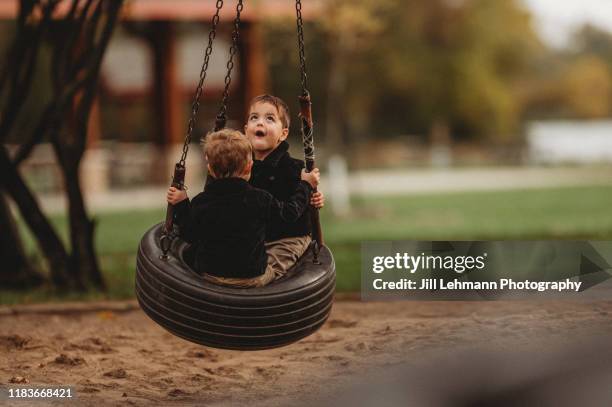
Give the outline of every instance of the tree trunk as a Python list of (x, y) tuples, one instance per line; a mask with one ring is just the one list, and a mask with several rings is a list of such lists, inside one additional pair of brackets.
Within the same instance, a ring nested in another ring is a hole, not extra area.
[(88, 218), (84, 202), (79, 183), (78, 170), (78, 164), (71, 169), (65, 172), (66, 188), (69, 204), (70, 234), (72, 250), (71, 255), (71, 274), (78, 275), (81, 279), (85, 278), (88, 284), (93, 284), (97, 289), (105, 290), (106, 288), (99, 266), (95, 252), (94, 239), (95, 221)]
[(68, 263), (68, 256), (60, 239), (47, 219), (41, 210), (35, 198), (21, 177), (16, 168), (11, 162), (8, 152), (4, 146), (0, 146), (0, 171), (3, 175), (0, 179), (0, 189), (4, 189), (16, 203), (22, 216), (32, 231), (37, 240), (38, 244), (49, 263), (51, 280), (57, 286), (61, 288), (71, 288), (72, 283), (67, 277)]
[(28, 260), (25, 254), (20, 236), (6, 199), (4, 195), (0, 193), (0, 224), (6, 225), (1, 234), (0, 232), (0, 259), (2, 259), (2, 267), (0, 267), (0, 287), (5, 288), (13, 288), (20, 289), (33, 287), (39, 285), (44, 281), (44, 277), (39, 273), (35, 269)]
[[(87, 125), (102, 58), (117, 20), (123, 0), (71, 0), (68, 12), (60, 17), (51, 18), (59, 1), (39, 2), (28, 0), (21, 0), (17, 22), (18, 33), (11, 49), (12, 58), (8, 58), (0, 74), (0, 83), (9, 89), (8, 95), (2, 101), (2, 111), (0, 115), (0, 140), (4, 141), (8, 136), (23, 105), (33, 86), (33, 72), (42, 38), (51, 46), (51, 79), (54, 90), (54, 96), (46, 107), (37, 127), (32, 134), (20, 135), (19, 161), (23, 160), (31, 151), (34, 145), (45, 135), (50, 136), (63, 172), (69, 204), (70, 236), (72, 251), (70, 256), (49, 221), (42, 212), (34, 196), (19, 173), (18, 166), (4, 146), (0, 143), (0, 193), (6, 192), (17, 205), (25, 221), (35, 237), (42, 252), (48, 261), (51, 280), (58, 287), (66, 289), (83, 289), (90, 283), (99, 288), (105, 288), (94, 251), (94, 222), (88, 219), (79, 185), (78, 166), (84, 151), (87, 135)], [(25, 259), (15, 232), (9, 232), (0, 241), (0, 253), (13, 252), (16, 266), (20, 266), (19, 261)], [(61, 121), (70, 111), (75, 121), (73, 131), (65, 131), (69, 126)], [(4, 209), (4, 216), (0, 215), (1, 225), (9, 224), (10, 213)]]
[(64, 116), (69, 119), (65, 122), (64, 131), (52, 133), (50, 138), (62, 170), (69, 207), (71, 252), (70, 275), (82, 285), (87, 286), (91, 284), (97, 288), (104, 290), (105, 285), (95, 252), (94, 237), (95, 222), (88, 218), (80, 186), (79, 165), (86, 149), (89, 118), (96, 91), (102, 58), (107, 47), (123, 1), (100, 1), (95, 5), (91, 19), (87, 24), (74, 31), (84, 33), (81, 37), (75, 37), (66, 53), (56, 53), (54, 62), (57, 72), (62, 72), (63, 57), (67, 57), (69, 63), (63, 67), (64, 75), (56, 76), (56, 89), (63, 89), (72, 79), (71, 72), (80, 72), (83, 79), (80, 89), (73, 100), (73, 104)]

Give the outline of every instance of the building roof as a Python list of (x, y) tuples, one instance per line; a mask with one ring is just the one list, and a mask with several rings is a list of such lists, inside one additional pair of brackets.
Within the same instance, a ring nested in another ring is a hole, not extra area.
[[(122, 14), (124, 19), (131, 20), (196, 20), (209, 21), (215, 12), (215, 0), (126, 0)], [(288, 0), (260, 0), (258, 1), (245, 1), (242, 16), (242, 20), (249, 21), (279, 17), (295, 17), (295, 2)], [(12, 19), (16, 17), (19, 5), (19, 0), (0, 0), (0, 19)], [(309, 0), (302, 5), (302, 17), (307, 20), (315, 18), (321, 9), (322, 0)], [(220, 16), (222, 20), (230, 20), (234, 18), (236, 3), (226, 1)], [(66, 1), (60, 4), (60, 13), (68, 9), (70, 2)]]

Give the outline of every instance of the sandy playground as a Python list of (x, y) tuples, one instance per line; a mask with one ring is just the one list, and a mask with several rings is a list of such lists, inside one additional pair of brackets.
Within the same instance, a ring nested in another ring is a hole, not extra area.
[[(331, 317), (319, 332), (295, 344), (280, 349), (252, 352), (227, 351), (201, 347), (174, 337), (149, 320), (134, 302), (56, 304), (0, 308), (0, 386), (23, 385), (37, 386), (52, 385), (73, 386), (77, 399), (56, 404), (141, 406), (162, 405), (238, 405), (275, 406), (296, 405), (296, 401), (318, 400), (343, 389), (356, 377), (365, 373), (374, 375), (400, 363), (438, 357), (463, 347), (485, 347), (502, 351), (526, 347), (532, 350), (546, 349), (553, 345), (612, 333), (612, 302), (392, 302), (366, 303), (349, 299), (336, 301)], [(23, 401), (13, 405), (27, 405)]]

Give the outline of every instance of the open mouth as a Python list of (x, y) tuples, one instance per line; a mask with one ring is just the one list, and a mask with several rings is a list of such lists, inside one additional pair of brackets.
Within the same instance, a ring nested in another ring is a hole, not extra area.
[(262, 130), (258, 130), (255, 132), (255, 136), (258, 137), (263, 137), (265, 136), (265, 132)]

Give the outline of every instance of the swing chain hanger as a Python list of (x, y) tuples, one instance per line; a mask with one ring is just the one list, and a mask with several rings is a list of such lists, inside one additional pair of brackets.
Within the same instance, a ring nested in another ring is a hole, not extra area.
[(240, 18), (243, 7), (243, 0), (238, 0), (236, 7), (236, 16), (234, 20), (234, 26), (232, 34), (232, 44), (229, 52), (230, 54), (229, 59), (226, 65), (227, 69), (225, 79), (225, 84), (220, 108), (216, 118), (215, 127), (215, 131), (221, 130), (225, 127), (227, 119), (226, 115), (227, 111), (227, 106), (229, 98), (229, 93), (231, 82), (231, 76), (234, 65), (234, 57), (238, 50), (238, 42), (240, 38), (240, 26), (241, 22)]
[(216, 0), (216, 11), (212, 19), (211, 25), (211, 29), (208, 36), (208, 43), (205, 52), (203, 64), (201, 69), (199, 82), (193, 100), (191, 114), (188, 124), (188, 129), (179, 163), (183, 167), (185, 167), (185, 162), (192, 136), (200, 104), (201, 94), (202, 96), (204, 82), (206, 78), (209, 63), (213, 48), (213, 43), (216, 36), (216, 32), (220, 17), (220, 12), (223, 6), (224, 2), (223, 0)]
[(306, 63), (305, 50), (303, 28), (302, 9), (302, 5), (301, 0), (296, 0), (295, 9), (296, 7), (296, 16), (298, 40), (299, 58), (301, 78), (302, 96), (307, 96), (309, 93), (307, 89), (307, 82)]

